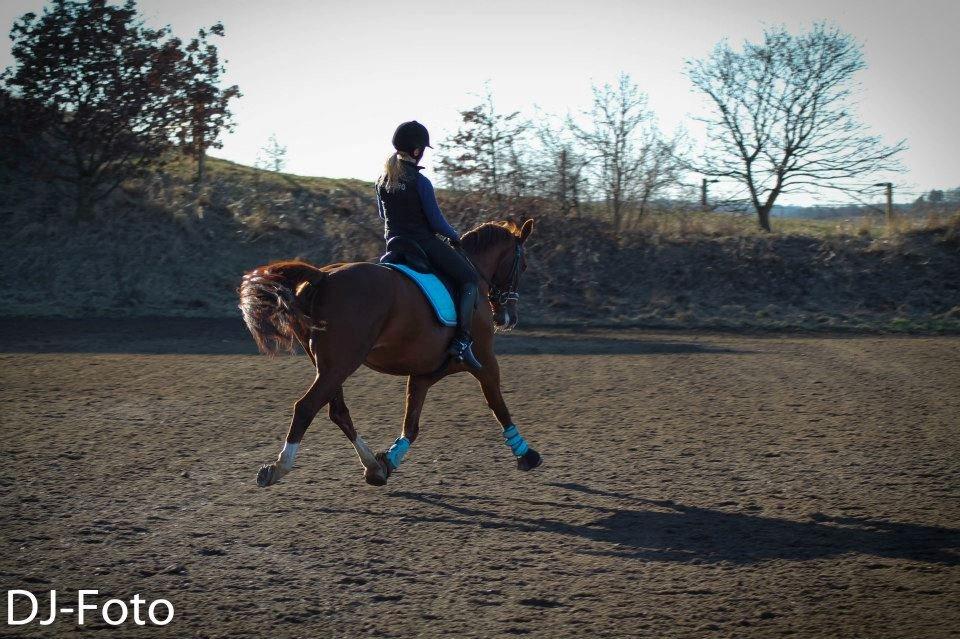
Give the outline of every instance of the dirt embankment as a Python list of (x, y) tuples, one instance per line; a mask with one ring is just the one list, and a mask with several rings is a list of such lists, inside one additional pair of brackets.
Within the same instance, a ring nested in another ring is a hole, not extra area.
[[(700, 233), (615, 233), (602, 221), (541, 215), (530, 247), (529, 270), (524, 279), (522, 312), (525, 322), (668, 327), (847, 329), (960, 331), (960, 223), (883, 238), (868, 234), (825, 236), (793, 235), (747, 236)], [(369, 183), (270, 174), (220, 161), (211, 161), (211, 184), (195, 207), (186, 175), (173, 170), (125, 186), (92, 221), (72, 221), (50, 188), (6, 181), (10, 194), (0, 206), (0, 237), (3, 315), (127, 316), (229, 316), (235, 313), (235, 288), (243, 271), (271, 260), (299, 256), (318, 263), (375, 259), (383, 247)], [(447, 214), (461, 230), (498, 215), (495, 211), (447, 202)]]

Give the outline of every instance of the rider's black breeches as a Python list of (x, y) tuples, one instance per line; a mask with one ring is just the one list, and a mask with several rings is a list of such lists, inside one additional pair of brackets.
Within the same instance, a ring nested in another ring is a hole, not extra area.
[(459, 253), (446, 243), (434, 236), (423, 239), (418, 239), (419, 244), (435, 267), (455, 280), (460, 290), (467, 284), (478, 285), (477, 276), (471, 264)]

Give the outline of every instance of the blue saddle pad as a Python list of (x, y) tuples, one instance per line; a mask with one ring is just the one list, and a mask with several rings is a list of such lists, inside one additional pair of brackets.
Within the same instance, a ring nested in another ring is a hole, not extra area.
[(438, 321), (445, 326), (457, 326), (457, 314), (454, 302), (448, 290), (437, 276), (431, 273), (420, 273), (403, 264), (389, 263), (381, 263), (382, 266), (401, 272), (415, 282), (427, 298), (433, 308)]

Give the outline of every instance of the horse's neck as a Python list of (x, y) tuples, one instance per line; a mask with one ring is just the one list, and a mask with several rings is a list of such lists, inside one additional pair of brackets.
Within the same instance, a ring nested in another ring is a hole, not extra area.
[(488, 247), (486, 250), (476, 253), (467, 253), (476, 268), (479, 270), (482, 276), (487, 282), (491, 282), (496, 274), (497, 267), (502, 259), (504, 247), (500, 244)]

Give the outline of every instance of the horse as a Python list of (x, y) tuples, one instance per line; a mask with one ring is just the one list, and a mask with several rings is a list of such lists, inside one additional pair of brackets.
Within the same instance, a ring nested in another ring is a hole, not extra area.
[[(511, 221), (484, 223), (461, 236), (461, 249), (478, 272), (480, 293), (490, 302), (476, 305), (471, 322), (475, 353), (482, 366), (478, 371), (449, 358), (446, 352), (455, 328), (439, 324), (424, 294), (406, 275), (372, 262), (338, 263), (320, 267), (298, 260), (272, 262), (244, 274), (238, 291), (243, 319), (261, 353), (269, 355), (295, 351), (298, 346), (307, 353), (317, 375), (306, 393), (296, 402), (284, 445), (276, 461), (260, 468), (257, 477), (259, 487), (271, 486), (292, 470), (298, 449), (309, 425), (324, 406), (329, 405), (329, 416), (352, 444), (360, 460), (367, 484), (383, 486), (418, 437), (421, 412), (429, 388), (446, 376), (468, 370), (478, 381), (485, 399), (501, 427), (501, 435), (515, 457), (518, 470), (529, 471), (541, 464), (542, 458), (519, 433), (501, 393), (499, 368), (494, 349), (494, 332), (514, 329), (518, 321), (519, 278), (526, 269), (525, 245), (535, 224), (530, 218), (520, 226)], [(401, 434), (389, 449), (374, 454), (353, 425), (344, 395), (343, 384), (362, 364), (383, 374), (407, 375), (405, 408)]]

